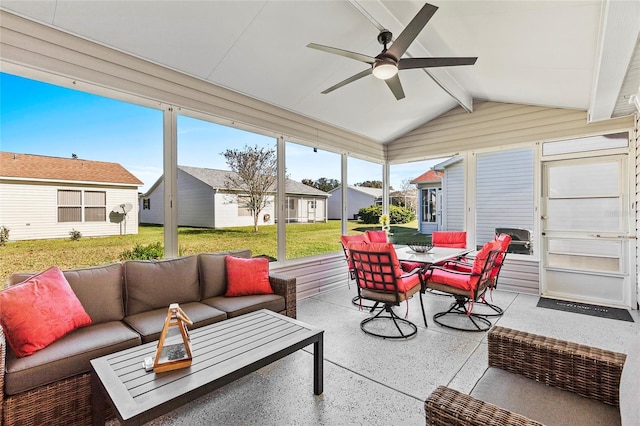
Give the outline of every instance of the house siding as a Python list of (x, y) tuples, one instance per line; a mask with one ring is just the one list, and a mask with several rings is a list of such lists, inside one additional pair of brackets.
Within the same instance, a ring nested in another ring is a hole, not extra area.
[[(69, 232), (74, 229), (81, 232), (82, 236), (87, 237), (138, 233), (138, 217), (137, 188), (115, 186), (75, 185), (22, 181), (0, 180), (0, 225), (8, 227), (10, 231), (9, 237), (11, 241), (38, 239), (61, 238), (69, 238)], [(107, 220), (103, 222), (58, 222), (58, 213), (57, 194), (60, 189), (70, 190), (97, 191), (106, 191), (106, 210)], [(131, 203), (133, 207), (126, 217), (126, 222), (116, 222), (119, 216), (110, 216), (111, 209), (123, 203)]]
[(448, 230), (452, 231), (465, 229), (465, 185), (464, 180), (465, 174), (464, 163), (460, 161), (446, 168), (443, 180), (443, 230)]
[[(164, 191), (164, 180), (161, 180), (153, 190), (145, 196), (140, 198), (139, 210), (140, 212), (140, 223), (149, 224), (162, 225), (164, 222), (164, 201), (163, 197)], [(149, 209), (144, 209), (144, 200), (149, 199)]]
[(212, 188), (184, 171), (178, 169), (177, 189), (178, 199), (178, 226), (205, 227), (214, 228), (216, 224), (214, 218), (214, 194)]
[(476, 155), (476, 241), (479, 245), (494, 238), (495, 228), (500, 227), (522, 228), (533, 232), (534, 226), (534, 148), (523, 148), (480, 154)]
[[(214, 195), (215, 213), (215, 223), (217, 228), (240, 226), (253, 226), (253, 216), (238, 216), (238, 210), (237, 195), (232, 193), (218, 192)], [(274, 209), (274, 196), (268, 196), (268, 205), (260, 213), (258, 219), (258, 225), (269, 224), (273, 224), (275, 216)], [(263, 219), (265, 214), (269, 214), (271, 219), (269, 223), (265, 223)]]
[[(347, 219), (352, 219), (358, 215), (360, 209), (363, 208), (369, 207), (375, 204), (376, 197), (349, 187), (347, 187)], [(328, 207), (328, 218), (335, 220), (341, 219), (342, 216), (341, 193), (339, 189), (330, 192), (331, 195), (327, 201)]]

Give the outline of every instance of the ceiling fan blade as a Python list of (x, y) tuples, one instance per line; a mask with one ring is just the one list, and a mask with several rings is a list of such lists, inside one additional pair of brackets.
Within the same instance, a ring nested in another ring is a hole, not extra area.
[(474, 65), (478, 57), (431, 57), (429, 58), (404, 58), (399, 61), (398, 65), (398, 69), (412, 69), (419, 68), (440, 67), (449, 66), (470, 65)]
[(346, 79), (327, 89), (321, 92), (322, 94), (326, 94), (331, 92), (345, 85), (355, 81), (372, 73), (372, 68), (369, 68), (365, 70)]
[(388, 49), (387, 52), (399, 59), (406, 51), (409, 46), (426, 25), (433, 15), (434, 15), (438, 8), (428, 3), (426, 3)]
[(397, 100), (403, 99), (405, 96), (400, 80), (398, 74), (397, 74), (393, 77), (385, 80), (386, 83), (389, 88), (393, 93)]
[(332, 47), (317, 44), (313, 43), (308, 43), (307, 47), (323, 51), (334, 54), (353, 59), (366, 63), (371, 64), (375, 61), (374, 57), (369, 56)]

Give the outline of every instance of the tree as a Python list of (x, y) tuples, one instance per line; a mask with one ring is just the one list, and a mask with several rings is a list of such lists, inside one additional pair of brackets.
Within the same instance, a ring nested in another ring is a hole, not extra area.
[(363, 187), (378, 188), (382, 188), (383, 186), (382, 181), (374, 180), (375, 181), (368, 180), (360, 183), (356, 183), (355, 186)]
[(336, 179), (330, 178), (326, 178), (322, 177), (314, 181), (312, 179), (304, 178), (301, 182), (306, 185), (310, 186), (325, 192), (328, 192), (340, 186), (340, 182)]
[(253, 215), (254, 223), (254, 232), (258, 232), (258, 221), (260, 212), (269, 204), (268, 194), (273, 191), (277, 178), (277, 156), (274, 148), (261, 148), (256, 145), (255, 147), (246, 146), (242, 149), (228, 149), (222, 154), (225, 158), (227, 164), (233, 173), (227, 174), (224, 184), (226, 189), (236, 192), (240, 190), (243, 195), (238, 197), (239, 206), (246, 208)]

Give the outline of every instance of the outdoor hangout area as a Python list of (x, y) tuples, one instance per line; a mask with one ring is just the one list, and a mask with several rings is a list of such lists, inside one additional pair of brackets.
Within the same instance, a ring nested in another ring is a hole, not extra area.
[(640, 423), (640, 251), (638, 246), (640, 201), (640, 2), (629, 0), (481, 0), (191, 1), (1, 1), (0, 6), (0, 363), (0, 426), (49, 425), (540, 425), (636, 425)]

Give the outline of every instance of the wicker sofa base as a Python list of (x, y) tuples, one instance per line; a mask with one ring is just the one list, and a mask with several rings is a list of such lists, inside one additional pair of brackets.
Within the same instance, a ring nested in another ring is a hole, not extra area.
[[(625, 354), (605, 350), (497, 326), (488, 331), (488, 365), (519, 375), (548, 386), (560, 389), (619, 408), (619, 395), (622, 371), (626, 358)], [(427, 425), (541, 425), (538, 422), (518, 414), (441, 385), (429, 395), (424, 404)]]

